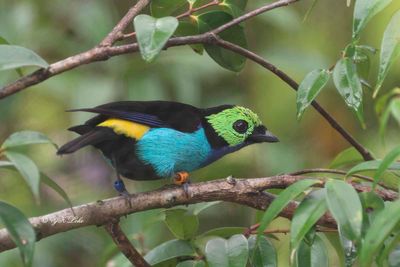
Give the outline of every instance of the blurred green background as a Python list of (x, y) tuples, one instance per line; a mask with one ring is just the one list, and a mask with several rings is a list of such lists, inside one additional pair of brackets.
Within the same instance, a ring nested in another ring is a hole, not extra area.
[[(0, 101), (0, 142), (15, 131), (32, 130), (43, 132), (60, 145), (74, 137), (66, 128), (84, 121), (91, 115), (63, 112), (67, 109), (94, 106), (108, 102), (122, 100), (174, 100), (205, 107), (228, 103), (246, 106), (256, 111), (270, 130), (280, 138), (281, 143), (252, 146), (227, 156), (213, 165), (192, 174), (193, 182), (226, 177), (260, 177), (307, 168), (326, 167), (333, 157), (349, 145), (313, 110), (308, 110), (300, 122), (296, 120), (295, 92), (277, 77), (249, 60), (244, 70), (237, 74), (225, 70), (212, 61), (206, 54), (200, 56), (187, 47), (175, 47), (163, 52), (153, 64), (146, 64), (138, 53), (119, 56), (106, 61), (83, 66), (54, 77), (34, 87)], [(275, 64), (299, 82), (310, 71), (317, 68), (327, 68), (336, 62), (351, 36), (352, 7), (346, 7), (346, 1), (327, 1), (320, 0), (307, 20), (302, 20), (312, 1), (305, 1), (261, 15), (245, 23), (249, 48)], [(0, 2), (0, 34), (13, 44), (23, 46), (35, 51), (50, 63), (92, 48), (105, 36), (131, 5), (133, 1), (60, 1), (30, 0), (4, 1)], [(30, 146), (26, 151), (44, 172), (62, 186), (75, 205), (115, 196), (112, 184), (115, 175), (95, 149), (85, 149), (71, 156), (57, 157), (52, 146)], [(103, 266), (115, 251), (112, 241), (102, 228), (90, 227), (59, 234), (38, 242), (36, 248), (34, 266)], [(378, 121), (373, 109), (370, 92), (365, 91), (365, 114), (368, 128), (363, 131), (331, 83), (317, 99), (346, 129), (378, 156), (384, 155), (394, 143), (398, 142), (398, 127), (394, 122), (390, 123), (385, 144), (379, 141), (377, 130)], [(20, 175), (1, 169), (0, 174), (0, 198), (18, 207), (28, 216), (37, 216), (67, 207), (60, 197), (47, 188), (42, 188), (42, 201), (38, 206)], [(173, 237), (160, 219), (160, 210), (131, 215), (122, 219), (123, 227), (129, 236), (135, 239), (140, 250), (147, 251), (163, 241)], [(248, 226), (256, 222), (256, 211), (226, 202), (210, 209), (200, 215), (200, 232), (220, 226)], [(379, 48), (384, 29), (394, 11), (400, 7), (400, 2), (396, 2), (372, 20), (362, 37), (362, 42)], [(139, 192), (157, 188), (170, 181), (142, 182), (126, 181), (129, 192)], [(21, 263), (17, 249), (0, 254), (0, 266), (19, 266)], [(400, 84), (400, 65), (397, 61), (383, 87), (387, 91)], [(280, 241), (274, 241), (280, 251), (280, 266), (287, 266), (288, 237), (279, 234)], [(15, 71), (0, 72), (0, 86), (19, 78)], [(378, 60), (375, 55), (369, 81), (374, 84)], [(249, 1), (247, 11), (269, 1)], [(274, 224), (282, 228), (289, 224), (285, 219), (280, 219)], [(26, 74), (32, 69), (27, 68), (22, 71)], [(112, 261), (106, 266), (117, 266)]]

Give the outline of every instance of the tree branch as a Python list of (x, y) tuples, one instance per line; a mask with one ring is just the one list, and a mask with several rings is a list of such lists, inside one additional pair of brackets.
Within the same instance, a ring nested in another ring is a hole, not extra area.
[[(226, 49), (230, 50), (247, 58), (257, 63), (270, 71), (280, 78), (285, 82), (293, 89), (297, 91), (299, 86), (300, 85), (285, 73), (271, 63), (267, 61), (258, 55), (246, 49), (217, 37), (216, 38), (215, 44)], [(362, 156), (366, 161), (374, 159), (369, 151), (364, 147), (348, 132), (344, 128), (323, 108), (314, 100), (311, 104), (325, 119), (328, 123), (348, 141)]]
[[(31, 218), (30, 221), (37, 233), (37, 240), (63, 232), (92, 225), (98, 226), (107, 224), (114, 220), (126, 215), (142, 211), (160, 208), (168, 208), (180, 205), (187, 205), (201, 202), (224, 201), (236, 203), (261, 210), (265, 210), (275, 198), (273, 194), (262, 192), (267, 189), (283, 189), (296, 182), (306, 178), (302, 176), (282, 175), (269, 177), (246, 179), (223, 179), (204, 182), (189, 185), (190, 198), (188, 198), (185, 192), (181, 187), (165, 188), (149, 192), (145, 192), (131, 195), (129, 199), (125, 197), (117, 197), (81, 205), (54, 212), (46, 215)], [(15, 246), (6, 229), (0, 229), (0, 252), (14, 248)], [(329, 228), (336, 228), (336, 223), (328, 213), (320, 218), (317, 224)], [(291, 219), (298, 204), (292, 201), (279, 215)], [(375, 191), (386, 200), (393, 200), (398, 198), (397, 193), (388, 190), (383, 189)], [(352, 185), (356, 190), (361, 192), (370, 191), (371, 187), (353, 183)], [(323, 181), (318, 185), (323, 187)]]
[[(119, 38), (123, 37), (122, 31), (139, 11), (150, 0), (141, 0), (134, 6), (128, 12), (100, 44), (100, 45), (89, 50), (54, 63), (45, 69), (40, 69), (13, 82), (3, 87), (0, 91), (0, 99), (7, 97), (31, 86), (44, 81), (53, 76), (82, 65), (98, 61), (105, 60), (117, 55), (135, 52), (139, 51), (137, 43), (113, 47), (105, 44), (113, 43)], [(211, 31), (205, 34), (191, 36), (172, 38), (167, 42), (166, 47), (200, 43), (207, 43), (212, 40), (212, 36), (222, 31), (223, 25), (218, 28), (214, 29), (216, 32)], [(280, 0), (247, 13), (226, 24), (227, 25), (225, 29), (234, 25), (238, 24), (259, 14), (288, 4), (290, 2), (294, 2), (299, 0)]]
[[(338, 174), (344, 176), (348, 175), (347, 174), (347, 172), (342, 170), (332, 169), (316, 168), (314, 169), (306, 169), (290, 173), (287, 174), (292, 175), (303, 175), (313, 173), (320, 173), (318, 174), (325, 173)], [(354, 177), (362, 180), (370, 182), (374, 182), (374, 179), (368, 176), (357, 174), (353, 174), (349, 176), (352, 177)], [(378, 182), (378, 186), (379, 185), (384, 188), (389, 190), (393, 190), (394, 189), (390, 187), (381, 182)]]
[(141, 255), (130, 242), (129, 240), (120, 227), (118, 219), (106, 224), (105, 228), (107, 232), (108, 232), (119, 249), (134, 266), (139, 267), (150, 267), (150, 266)]
[(301, 0), (280, 0), (256, 9), (236, 18), (229, 22), (211, 31), (215, 34), (218, 34), (231, 27), (251, 18), (266, 12), (280, 7), (287, 6), (293, 3), (300, 1)]
[(119, 39), (123, 36), (123, 32), (127, 26), (131, 23), (134, 17), (145, 7), (150, 3), (150, 0), (139, 0), (136, 5), (133, 6), (113, 29), (103, 40), (100, 44), (100, 46), (110, 46), (112, 45)]
[[(297, 176), (282, 175), (270, 177), (249, 179), (227, 179), (223, 179), (193, 184), (189, 184), (189, 191), (191, 195), (189, 198), (181, 187), (176, 187), (156, 190), (156, 191), (133, 194), (127, 202), (127, 197), (117, 197), (81, 205), (73, 207), (73, 213), (71, 208), (58, 211), (45, 215), (31, 218), (30, 221), (37, 233), (37, 240), (63, 232), (83, 227), (94, 225), (98, 226), (107, 224), (111, 221), (131, 213), (160, 208), (168, 208), (180, 205), (192, 204), (202, 202), (209, 202), (221, 200), (245, 205), (256, 209), (265, 210), (275, 197), (270, 194), (261, 191), (272, 188), (284, 188), (305, 177)], [(0, 252), (14, 248), (15, 246), (6, 229), (0, 229)], [(279, 214), (287, 218), (291, 218), (297, 205), (296, 203), (292, 202)], [(334, 228), (337, 226), (331, 216), (325, 215), (318, 223), (323, 226)]]

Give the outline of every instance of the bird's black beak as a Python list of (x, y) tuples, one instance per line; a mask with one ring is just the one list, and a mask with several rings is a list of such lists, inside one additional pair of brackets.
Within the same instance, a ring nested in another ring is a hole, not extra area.
[(247, 137), (247, 141), (251, 142), (252, 143), (272, 142), (279, 142), (279, 139), (270, 132), (263, 126), (256, 127), (252, 134)]

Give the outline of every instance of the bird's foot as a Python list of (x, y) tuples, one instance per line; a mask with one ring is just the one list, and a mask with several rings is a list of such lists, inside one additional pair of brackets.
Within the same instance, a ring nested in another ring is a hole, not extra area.
[(126, 189), (124, 182), (120, 179), (117, 179), (114, 183), (114, 187), (119, 194), (119, 195), (124, 197), (128, 204), (130, 208), (131, 206), (131, 200), (130, 202), (131, 195)]
[(177, 172), (175, 175), (174, 179), (174, 183), (177, 185), (182, 185), (188, 182), (189, 180), (189, 173), (187, 172)]
[(129, 193), (126, 189), (124, 182), (120, 179), (117, 179), (114, 183), (114, 187), (117, 192), (121, 195), (129, 195)]
[(182, 186), (183, 189), (187, 198), (191, 197), (190, 196), (189, 187), (190, 182), (189, 177), (189, 173), (187, 172), (181, 171), (183, 172), (177, 172), (175, 175), (174, 180), (174, 184), (181, 186)]

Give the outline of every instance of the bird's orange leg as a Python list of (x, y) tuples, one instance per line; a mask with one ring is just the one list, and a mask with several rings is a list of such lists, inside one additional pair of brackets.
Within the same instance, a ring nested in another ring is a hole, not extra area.
[(189, 173), (184, 171), (180, 172), (177, 172), (175, 175), (174, 179), (174, 183), (177, 185), (182, 185), (186, 184), (189, 180)]
[(180, 171), (182, 172), (177, 172), (174, 177), (174, 183), (177, 185), (182, 186), (183, 189), (187, 198), (191, 197), (190, 196), (189, 189), (189, 184), (190, 182), (189, 177), (189, 173), (184, 171)]

